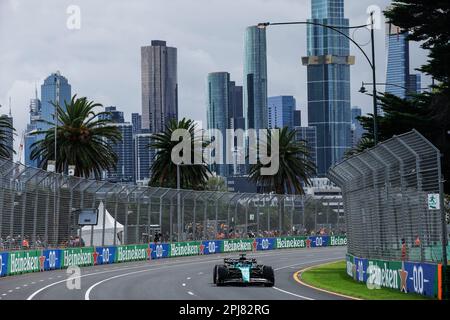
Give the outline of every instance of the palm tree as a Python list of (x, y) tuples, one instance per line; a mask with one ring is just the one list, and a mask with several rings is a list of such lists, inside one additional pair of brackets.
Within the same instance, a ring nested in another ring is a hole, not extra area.
[[(198, 137), (202, 134), (198, 132), (196, 124), (193, 120), (183, 118), (181, 121), (171, 120), (166, 126), (165, 131), (154, 135), (150, 147), (156, 150), (156, 154), (151, 169), (151, 176), (149, 185), (156, 187), (176, 188), (177, 184), (177, 165), (172, 162), (171, 154), (173, 148), (180, 142), (176, 141), (171, 141), (172, 133), (178, 129), (183, 129), (188, 131), (191, 137), (191, 161), (197, 151), (193, 146), (200, 144), (203, 148), (208, 144), (205, 142), (200, 142)], [(181, 188), (185, 189), (204, 190), (210, 174), (211, 174), (206, 164), (202, 160), (202, 164), (184, 164), (180, 165), (180, 184)]]
[(0, 156), (6, 158), (11, 158), (11, 157), (14, 152), (8, 144), (11, 141), (7, 141), (12, 137), (10, 137), (12, 132), (15, 131), (8, 117), (4, 115), (0, 116)]
[(273, 136), (270, 130), (267, 131), (267, 145), (260, 145), (259, 148), (267, 148), (270, 153), (271, 148), (272, 138), (279, 139), (279, 171), (274, 175), (269, 176), (265, 175), (261, 175), (261, 168), (270, 166), (264, 165), (259, 162), (250, 166), (249, 179), (262, 187), (264, 192), (274, 192), (277, 194), (304, 194), (302, 182), (306, 185), (310, 185), (310, 178), (315, 174), (316, 170), (315, 164), (310, 159), (310, 153), (306, 141), (300, 141), (295, 139), (296, 131), (285, 127)]
[[(57, 159), (56, 168), (57, 172), (65, 172), (71, 164), (75, 166), (75, 176), (90, 177), (92, 174), (95, 178), (99, 179), (104, 171), (115, 168), (118, 158), (111, 146), (121, 141), (122, 137), (121, 133), (117, 127), (111, 125), (111, 121), (108, 118), (110, 112), (102, 112), (96, 113), (95, 109), (103, 105), (88, 101), (86, 97), (78, 98), (74, 95), (68, 105), (66, 101), (66, 108), (64, 109), (58, 104), (54, 105), (57, 110), (58, 125), (57, 130)], [(47, 161), (55, 159), (55, 124), (47, 121), (43, 121), (51, 127), (47, 130), (34, 132), (35, 135), (45, 135), (43, 139), (39, 140), (31, 145), (32, 150), (31, 157), (32, 160), (39, 159), (41, 168), (47, 165)]]
[(316, 170), (315, 164), (310, 160), (309, 151), (306, 141), (300, 141), (295, 138), (296, 131), (285, 127), (273, 135), (271, 130), (267, 130), (267, 144), (263, 146), (260, 142), (259, 148), (265, 148), (270, 152), (272, 143), (272, 139), (279, 139), (279, 171), (274, 175), (261, 175), (261, 168), (271, 166), (259, 163), (250, 165), (249, 180), (262, 187), (263, 192), (274, 192), (278, 195), (277, 199), (280, 204), (279, 209), (279, 220), (281, 223), (281, 231), (285, 230), (284, 207), (283, 197), (280, 195), (287, 194), (304, 194), (302, 182), (306, 185), (311, 185), (310, 178), (315, 174)]

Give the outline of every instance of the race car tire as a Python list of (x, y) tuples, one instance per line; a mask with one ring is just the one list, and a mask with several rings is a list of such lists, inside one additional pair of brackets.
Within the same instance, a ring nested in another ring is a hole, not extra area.
[(217, 280), (217, 272), (218, 266), (217, 264), (214, 268), (213, 273), (213, 283), (216, 284)]
[(262, 271), (263, 275), (263, 276), (268, 282), (264, 284), (264, 286), (269, 287), (270, 287), (274, 286), (275, 282), (274, 272), (272, 267), (268, 266), (264, 266)]
[(220, 266), (217, 266), (217, 276), (216, 285), (218, 286), (222, 286), (224, 285), (224, 281), (227, 277), (228, 275), (228, 271), (226, 267), (227, 266), (222, 265), (218, 265)]

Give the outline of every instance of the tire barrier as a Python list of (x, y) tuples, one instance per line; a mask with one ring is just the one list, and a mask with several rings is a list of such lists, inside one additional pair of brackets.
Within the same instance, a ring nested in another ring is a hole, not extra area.
[(212, 240), (166, 243), (154, 243), (135, 245), (51, 249), (0, 252), (0, 277), (9, 276), (33, 272), (40, 272), (67, 268), (71, 266), (89, 266), (136, 261), (154, 260), (158, 259), (176, 257), (250, 251), (260, 251), (282, 249), (347, 246), (347, 236), (311, 236), (309, 237), (291, 237), (269, 238)]

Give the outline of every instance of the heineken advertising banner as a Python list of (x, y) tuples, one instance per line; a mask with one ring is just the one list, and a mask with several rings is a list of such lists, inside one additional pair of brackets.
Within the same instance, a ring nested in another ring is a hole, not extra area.
[[(87, 266), (153, 259), (184, 256), (221, 253), (253, 251), (261, 251), (279, 249), (331, 246), (343, 246), (347, 244), (346, 236), (313, 236), (311, 237), (291, 237), (244, 239), (214, 240), (194, 241), (188, 242), (134, 245), (59, 249), (54, 249), (4, 252), (0, 252), (0, 276), (20, 274), (21, 273), (43, 271), (65, 268), (72, 266)], [(415, 290), (415, 292), (430, 292), (434, 282), (430, 280), (437, 273), (433, 265), (412, 265), (405, 262), (404, 271), (416, 278), (416, 282), (411, 283), (407, 282), (407, 290)], [(353, 265), (357, 266), (355, 279), (362, 277), (363, 281), (367, 281), (369, 262), (364, 259), (355, 258), (349, 255), (347, 265), (349, 275), (353, 277)], [(399, 281), (382, 278), (381, 283), (397, 286)], [(376, 265), (382, 270), (381, 262), (372, 261), (372, 265)], [(423, 281), (419, 281), (423, 275)]]
[(257, 240), (256, 238), (257, 244), (257, 250), (260, 251), (268, 250), (272, 250), (276, 249), (276, 239), (274, 238), (258, 238)]
[(168, 258), (170, 253), (170, 244), (164, 243), (152, 243), (149, 245), (151, 252), (151, 259), (155, 259)]
[(305, 237), (282, 237), (280, 238), (276, 238), (276, 248), (279, 249), (285, 249), (300, 248), (304, 248), (307, 246), (306, 243), (307, 238)]
[(95, 251), (93, 247), (89, 247), (85, 248), (73, 248), (65, 249), (61, 250), (61, 268), (67, 268), (71, 266), (90, 266), (94, 264), (94, 259)]
[(8, 259), (8, 275), (12, 275), (31, 272), (36, 272), (40, 271), (40, 264), (39, 259), (41, 255), (41, 250), (29, 250), (27, 251), (15, 251), (10, 253)]
[(188, 256), (195, 255), (199, 255), (200, 253), (200, 247), (203, 243), (199, 241), (194, 241), (192, 242), (184, 242), (172, 243), (170, 246), (170, 257)]
[(203, 241), (200, 247), (200, 254), (206, 254), (204, 255), (211, 254), (220, 253), (221, 247), (221, 241), (219, 240), (211, 241), (205, 240), (207, 241)]
[(347, 237), (345, 236), (329, 236), (329, 246), (346, 246), (347, 244)]
[(109, 246), (105, 247), (97, 247), (95, 248), (94, 259), (94, 263), (95, 265), (106, 264), (111, 264), (115, 262), (116, 251), (116, 247), (112, 246)]
[(1, 253), (0, 251), (0, 277), (6, 276), (8, 273), (8, 263), (9, 253), (5, 252)]
[(118, 246), (116, 250), (115, 261), (119, 263), (123, 262), (134, 261), (145, 260), (149, 259), (150, 255), (150, 249), (149, 245), (143, 244), (145, 245), (134, 245)]
[(347, 274), (356, 281), (367, 283), (368, 288), (376, 290), (383, 287), (401, 291), (407, 293), (415, 293), (431, 297), (437, 297), (438, 291), (438, 265), (425, 263), (374, 260), (355, 257), (351, 255), (347, 255)]
[(40, 270), (46, 270), (44, 271), (51, 270), (60, 269), (61, 267), (61, 254), (62, 250), (58, 249), (48, 249), (42, 251), (42, 254), (39, 259), (40, 265)]
[(231, 240), (222, 240), (221, 247), (221, 252), (224, 253), (242, 251), (253, 251), (255, 239), (233, 239)]

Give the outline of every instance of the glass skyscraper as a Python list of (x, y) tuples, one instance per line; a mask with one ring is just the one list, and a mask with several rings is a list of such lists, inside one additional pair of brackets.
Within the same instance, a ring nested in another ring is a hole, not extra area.
[(244, 116), (246, 120), (246, 129), (266, 129), (268, 124), (267, 117), (267, 73), (266, 30), (255, 26), (251, 26), (246, 29), (245, 35), (244, 52), (244, 82), (243, 87), (244, 95)]
[[(317, 128), (317, 153), (318, 175), (325, 176), (330, 166), (341, 160), (345, 152), (351, 147), (350, 76), (350, 65), (354, 64), (354, 57), (350, 55), (349, 40), (335, 31), (320, 26), (308, 25), (307, 38), (307, 56), (302, 59), (303, 63), (307, 68), (308, 94), (308, 124)], [(344, 0), (312, 0), (312, 18), (307, 21), (341, 27), (349, 27), (349, 20), (344, 17)], [(348, 34), (348, 30), (341, 29)]]
[(151, 42), (151, 46), (141, 47), (141, 73), (142, 95), (142, 129), (147, 129), (152, 133), (158, 133), (165, 130), (166, 124), (172, 119), (178, 120), (178, 93), (177, 70), (177, 49), (172, 47), (167, 47), (165, 41), (156, 40)]
[(59, 71), (57, 71), (46, 78), (41, 86), (41, 101), (38, 98), (36, 89), (35, 98), (30, 101), (29, 113), (30, 115), (30, 122), (27, 126), (24, 138), (24, 161), (27, 166), (36, 167), (40, 166), (39, 160), (31, 160), (32, 144), (40, 139), (42, 139), (44, 135), (34, 135), (31, 133), (38, 131), (45, 131), (50, 129), (50, 125), (46, 124), (42, 120), (54, 123), (54, 118), (55, 108), (52, 103), (58, 104), (65, 109), (66, 103), (70, 103), (71, 99), (71, 86), (66, 78), (61, 75)]
[(110, 169), (107, 173), (107, 180), (111, 182), (115, 182), (134, 183), (134, 157), (133, 134), (133, 128), (131, 123), (127, 122), (123, 122), (119, 123), (112, 123), (111, 125), (118, 128), (122, 135), (122, 141), (118, 143), (110, 145), (115, 153), (116, 153), (118, 157), (118, 161), (115, 169)]
[(421, 78), (420, 74), (410, 74), (410, 57), (409, 42), (407, 39), (408, 33), (402, 30), (398, 27), (389, 23), (386, 26), (386, 38), (387, 62), (386, 83), (389, 85), (386, 85), (385, 91), (398, 97), (403, 99), (408, 97), (408, 95), (420, 92), (421, 82)]
[(307, 145), (308, 148), (310, 161), (314, 163), (317, 167), (317, 132), (316, 127), (304, 127), (299, 126), (294, 128), (296, 132), (296, 136), (295, 134), (296, 141), (305, 141)]
[(148, 133), (142, 133), (134, 135), (134, 147), (135, 169), (135, 179), (137, 184), (147, 185), (149, 180), (151, 176), (151, 168), (156, 152), (153, 148), (149, 148), (149, 146), (152, 142), (152, 134)]
[(275, 97), (268, 97), (268, 128), (273, 129), (277, 128), (281, 129), (287, 126), (292, 130), (294, 126), (294, 114), (296, 107), (296, 99), (292, 96), (277, 96)]
[(356, 147), (357, 145), (360, 141), (364, 132), (364, 128), (362, 126), (360, 122), (357, 118), (358, 117), (362, 115), (362, 111), (360, 107), (355, 106), (351, 108), (352, 118), (352, 147)]

